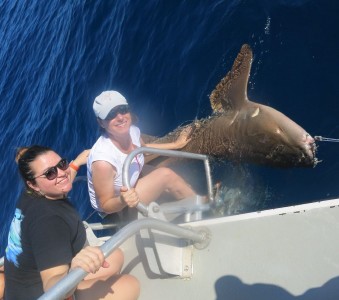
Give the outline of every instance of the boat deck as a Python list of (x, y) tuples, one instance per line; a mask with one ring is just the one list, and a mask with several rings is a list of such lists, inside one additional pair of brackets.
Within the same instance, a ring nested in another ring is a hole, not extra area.
[(141, 281), (141, 299), (256, 299), (338, 299), (339, 291), (339, 244), (338, 240), (339, 224), (339, 199), (331, 200), (296, 206), (221, 218), (194, 222), (188, 224), (192, 229), (207, 228), (211, 235), (211, 240), (207, 248), (199, 250), (192, 246), (192, 274), (190, 278), (153, 273), (144, 254), (143, 247), (149, 247), (149, 241), (145, 241), (143, 246), (140, 237), (132, 237), (122, 245), (126, 258), (125, 270), (134, 275)]

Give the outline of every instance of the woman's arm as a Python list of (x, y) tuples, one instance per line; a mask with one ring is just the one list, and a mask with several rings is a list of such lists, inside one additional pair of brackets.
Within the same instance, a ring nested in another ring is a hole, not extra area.
[(4, 268), (2, 265), (0, 268), (0, 300), (3, 300), (4, 292), (5, 281), (4, 276)]
[(120, 211), (124, 208), (126, 204), (122, 202), (120, 196), (115, 195), (114, 186), (114, 180), (116, 173), (115, 168), (109, 163), (105, 161), (96, 161), (92, 163), (92, 175), (93, 185), (98, 203), (99, 206), (102, 211), (108, 214)]
[(85, 150), (79, 154), (70, 164), (71, 180), (71, 182), (73, 182), (76, 176), (78, 171), (81, 166), (87, 163), (87, 160), (90, 150)]
[[(67, 265), (60, 265), (62, 266), (58, 266), (41, 271), (40, 273), (43, 284), (43, 288), (45, 292), (51, 288), (53, 286), (65, 276), (67, 275), (69, 270), (69, 266)], [(74, 289), (66, 296), (68, 297), (72, 295), (74, 293), (75, 289)]]
[[(88, 273), (95, 273), (102, 267), (106, 268), (110, 265), (105, 261), (104, 256), (100, 248), (88, 246), (80, 251), (72, 260), (70, 268), (68, 265), (62, 265), (47, 269), (40, 272), (43, 284), (43, 288), (45, 292), (52, 287), (58, 282), (65, 276), (67, 275), (69, 271), (75, 268), (81, 268)], [(70, 297), (74, 292), (76, 288), (75, 288), (67, 294), (66, 297)]]
[(134, 207), (138, 204), (139, 200), (138, 196), (134, 188), (128, 190), (125, 186), (120, 188), (121, 193), (119, 196), (115, 195), (114, 188), (114, 180), (116, 173), (115, 168), (109, 163), (105, 161), (96, 161), (92, 163), (92, 177), (94, 189), (97, 196), (98, 204), (102, 211), (108, 214), (116, 212), (121, 211), (126, 205), (130, 207)]
[(180, 134), (176, 141), (168, 143), (149, 143), (145, 144), (141, 138), (141, 145), (143, 146), (150, 147), (158, 149), (169, 150), (175, 150), (180, 149), (187, 145), (187, 144), (190, 140), (189, 136), (191, 132), (191, 127), (186, 127), (188, 128), (183, 129)]

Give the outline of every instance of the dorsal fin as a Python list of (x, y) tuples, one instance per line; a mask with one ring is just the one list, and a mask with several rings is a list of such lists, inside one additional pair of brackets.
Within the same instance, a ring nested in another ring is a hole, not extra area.
[(241, 107), (247, 99), (247, 86), (250, 73), (251, 65), (253, 56), (252, 51), (249, 45), (244, 44), (241, 49), (234, 62), (232, 68), (222, 80), (218, 84), (211, 94), (210, 97), (211, 106), (214, 112), (219, 112), (235, 110)]

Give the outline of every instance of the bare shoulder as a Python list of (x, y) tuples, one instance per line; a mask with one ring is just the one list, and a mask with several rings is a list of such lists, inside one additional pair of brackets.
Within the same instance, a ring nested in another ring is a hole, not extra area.
[(92, 163), (92, 169), (93, 173), (104, 173), (105, 175), (114, 173), (115, 175), (116, 171), (116, 168), (110, 163), (106, 161), (102, 160), (99, 160)]

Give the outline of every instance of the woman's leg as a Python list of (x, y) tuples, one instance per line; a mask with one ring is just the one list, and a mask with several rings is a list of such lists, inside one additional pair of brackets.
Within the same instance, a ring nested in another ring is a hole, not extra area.
[(138, 279), (130, 275), (118, 275), (123, 265), (123, 252), (119, 249), (111, 254), (106, 260), (110, 264), (110, 268), (102, 268), (96, 273), (87, 275), (83, 281), (79, 284), (75, 294), (77, 300), (107, 299), (120, 299), (133, 300), (138, 298), (140, 290)]
[(145, 203), (149, 203), (155, 200), (165, 191), (167, 191), (173, 195), (177, 200), (181, 199), (196, 195), (196, 194), (188, 184), (177, 174), (172, 170), (168, 168), (158, 168), (139, 180), (135, 188), (139, 196), (141, 201)]
[(75, 294), (76, 300), (91, 300), (95, 299), (116, 300), (134, 300), (138, 299), (140, 291), (140, 285), (138, 280), (134, 277), (130, 275), (116, 275), (110, 277), (87, 280), (83, 281), (80, 289), (80, 284)]

